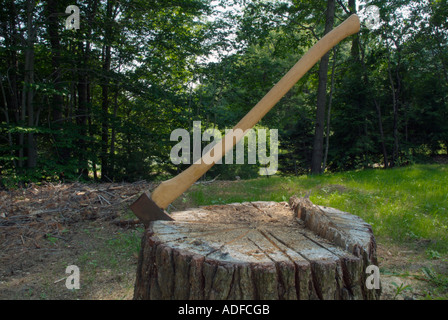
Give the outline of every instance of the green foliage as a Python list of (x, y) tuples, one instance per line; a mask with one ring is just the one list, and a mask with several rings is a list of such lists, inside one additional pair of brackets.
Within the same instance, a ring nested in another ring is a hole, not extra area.
[(107, 241), (108, 246), (115, 252), (120, 253), (125, 253), (129, 255), (138, 255), (140, 251), (141, 243), (141, 234), (143, 231), (143, 229), (139, 228), (134, 231), (127, 233), (118, 233), (116, 237)]
[[(66, 1), (46, 1), (30, 8), (27, 1), (14, 2), (1, 11), (3, 21), (0, 39), (0, 56), (5, 63), (0, 68), (1, 93), (1, 135), (7, 139), (0, 141), (0, 169), (9, 186), (16, 184), (21, 185), (31, 181), (99, 178), (121, 180), (148, 179), (171, 168), (160, 169), (157, 164), (168, 163), (167, 137), (172, 130), (184, 124), (192, 118), (182, 108), (191, 97), (188, 86), (192, 79), (197, 56), (208, 52), (205, 39), (212, 26), (202, 18), (211, 12), (211, 6), (207, 0), (192, 0), (180, 2), (158, 1), (151, 4), (137, 0), (120, 2), (110, 1), (88, 1), (79, 5), (82, 19), (80, 30), (68, 31), (63, 29), (65, 18), (60, 15), (70, 3)], [(18, 40), (34, 40), (34, 76), (31, 80), (24, 77), (25, 51), (16, 49), (22, 43)], [(38, 30), (39, 38), (28, 38), (24, 24), (32, 13), (32, 26)], [(32, 111), (21, 101), (21, 90), (33, 91)], [(37, 152), (37, 163), (29, 162), (32, 152)], [(110, 61), (106, 61), (105, 50), (110, 50)], [(29, 138), (34, 140), (34, 145), (28, 145)], [(24, 33), (21, 39), (13, 33)]]
[(422, 271), (424, 275), (424, 279), (429, 282), (431, 286), (424, 298), (427, 300), (431, 300), (435, 299), (440, 300), (446, 300), (448, 297), (448, 277), (445, 273), (441, 273), (437, 272), (432, 268), (424, 267)]
[(399, 286), (397, 283), (393, 282), (392, 283), (392, 284), (396, 289), (393, 299), (395, 300), (399, 295), (406, 291), (411, 290), (412, 290), (412, 287), (408, 285), (404, 285), (404, 283), (400, 283)]
[[(246, 114), (323, 34), (325, 1), (242, 1), (216, 1), (202, 0), (145, 2), (140, 0), (118, 1), (87, 1), (79, 4), (82, 19), (81, 30), (65, 30), (63, 13), (70, 2), (49, 0), (41, 2), (7, 0), (0, 13), (0, 85), (0, 172), (4, 186), (22, 186), (30, 182), (84, 179), (120, 180), (163, 179), (177, 173), (186, 166), (173, 166), (169, 158), (171, 143), (169, 139), (171, 131), (180, 127), (191, 131), (193, 121), (201, 121), (207, 127), (231, 128)], [(327, 172), (386, 166), (402, 166), (429, 161), (433, 155), (445, 153), (448, 142), (448, 66), (446, 1), (369, 1), (379, 7), (384, 24), (376, 30), (362, 29), (360, 33), (339, 44), (334, 75)], [(298, 175), (309, 172), (315, 132), (317, 73), (314, 66), (259, 124), (264, 127), (279, 130), (280, 146), (279, 168), (282, 173)], [(208, 176), (226, 179), (257, 177), (257, 169), (252, 166), (215, 166)], [(338, 1), (335, 14), (342, 19), (348, 14)], [(33, 70), (26, 70), (27, 61), (33, 61)]]
[(428, 249), (426, 252), (429, 259), (434, 260), (440, 259), (441, 257), (440, 253), (438, 251), (434, 250)]

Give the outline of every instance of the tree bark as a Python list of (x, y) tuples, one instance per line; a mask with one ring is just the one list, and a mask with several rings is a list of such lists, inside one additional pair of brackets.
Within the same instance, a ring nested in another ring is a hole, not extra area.
[[(103, 182), (109, 174), (109, 156), (108, 152), (109, 140), (109, 126), (108, 122), (109, 112), (109, 83), (102, 84), (102, 112), (103, 116), (102, 125), (102, 142), (101, 165), (102, 165), (101, 172)], [(110, 59), (111, 49), (109, 45), (106, 45), (104, 51), (105, 51), (104, 55), (103, 70), (104, 74), (107, 74), (110, 69)], [(108, 77), (102, 81), (108, 82)]]
[[(316, 117), (315, 132), (313, 146), (313, 150), (311, 166), (311, 172), (314, 174), (320, 174), (322, 171), (323, 149), (323, 141), (325, 125), (325, 115), (326, 103), (327, 85), (329, 58), (329, 53), (327, 53), (321, 59), (319, 67), (319, 80), (317, 98), (317, 104)], [(325, 34), (329, 33), (333, 29), (335, 10), (335, 0), (328, 0), (327, 3)]]
[[(61, 66), (61, 50), (58, 18), (58, 1), (54, 0), (47, 0), (46, 8), (48, 24), (48, 29), (47, 27), (51, 49), (51, 56), (53, 72), (53, 76), (52, 80), (56, 91), (60, 91), (62, 88), (61, 83), (62, 79)], [(70, 156), (70, 152), (69, 148), (63, 146), (64, 142), (63, 131), (64, 100), (62, 94), (57, 92), (52, 95), (51, 113), (52, 115), (52, 128), (61, 132), (55, 135), (56, 146), (55, 147), (55, 155), (61, 164), (66, 164)]]
[[(112, 179), (116, 178), (115, 177), (115, 153), (116, 133), (116, 125), (113, 125), (112, 128), (111, 136), (110, 151), (110, 170), (112, 173)], [(120, 90), (117, 86), (116, 90), (114, 100), (113, 119), (115, 120), (117, 118), (117, 114), (119, 105), (118, 100)]]
[(378, 117), (379, 133), (380, 133), (381, 147), (383, 155), (384, 164), (384, 168), (386, 169), (390, 166), (389, 165), (388, 155), (385, 143), (384, 132), (382, 122), (382, 115), (381, 108), (376, 98), (373, 98)]
[[(391, 68), (391, 60), (389, 55), (388, 60), (388, 71), (392, 94), (393, 114), (393, 130), (394, 146), (392, 156), (391, 166), (394, 167), (399, 157), (399, 143), (398, 122), (398, 96), (399, 92), (400, 84), (398, 84), (398, 88), (396, 90), (395, 86)], [(397, 76), (397, 80), (400, 81), (400, 80)]]
[(327, 114), (327, 125), (326, 138), (325, 151), (322, 170), (325, 171), (327, 166), (328, 155), (329, 149), (330, 131), (331, 113), (333, 97), (334, 91), (335, 75), (336, 59), (337, 51), (336, 47), (333, 51), (333, 63), (332, 68), (331, 83), (331, 87), (329, 96), (329, 100)]
[[(17, 82), (18, 66), (17, 51), (11, 48), (16, 48), (18, 39), (16, 21), (17, 23), (17, 14), (14, 1), (8, 1), (8, 3), (4, 9), (8, 18), (1, 21), (2, 33), (6, 50), (6, 54), (8, 70), (7, 75), (6, 73), (7, 86), (2, 84), (2, 91), (4, 99), (3, 99), (5, 107), (5, 119), (7, 123), (14, 122), (19, 124), (20, 118), (18, 80)], [(8, 138), (11, 149), (11, 156), (14, 157), (19, 156), (19, 152), (12, 149), (13, 145), (18, 143), (18, 135), (8, 133)], [(14, 158), (13, 162), (14, 168), (21, 167), (22, 160), (16, 161)]]
[[(24, 85), (22, 95), (22, 122), (26, 120), (29, 128), (35, 127), (34, 108), (33, 102), (34, 98), (34, 92), (33, 88), (34, 80), (34, 57), (35, 59), (34, 45), (36, 34), (33, 19), (33, 13), (35, 6), (34, 1), (28, 0), (27, 3), (27, 34), (25, 56), (25, 72)], [(37, 163), (37, 153), (35, 140), (33, 131), (27, 134), (27, 168), (34, 168)], [(24, 142), (23, 136), (21, 137), (22, 143)]]
[(109, 155), (108, 151), (109, 145), (109, 97), (109, 75), (111, 64), (111, 44), (112, 30), (111, 23), (113, 19), (113, 5), (112, 0), (108, 0), (106, 7), (106, 19), (108, 22), (105, 28), (105, 44), (103, 48), (103, 76), (104, 76), (102, 88), (102, 111), (103, 115), (102, 126), (102, 141), (101, 164), (102, 165), (101, 172), (101, 176), (103, 181), (108, 180), (109, 170)]
[(315, 206), (307, 199), (300, 199), (292, 197), (290, 203), (258, 202), (205, 207), (172, 213), (173, 221), (153, 221), (144, 233), (138, 264), (134, 295), (134, 299), (173, 300), (318, 300), (378, 299), (381, 291), (366, 289), (366, 266), (377, 264), (375, 240), (370, 226), (357, 217), (334, 209)]
[(88, 171), (87, 148), (86, 138), (87, 136), (87, 113), (88, 107), (87, 84), (88, 81), (87, 76), (87, 61), (86, 57), (87, 53), (87, 46), (84, 46), (84, 42), (80, 42), (79, 47), (79, 54), (81, 70), (78, 70), (78, 83), (77, 87), (78, 95), (78, 112), (76, 120), (79, 132), (80, 137), (78, 140), (78, 174), (86, 179), (88, 178)]
[[(5, 89), (4, 88), (3, 83), (4, 82), (0, 81), (1, 94), (3, 99), (3, 103), (4, 107), (2, 108), (1, 108), (4, 114), (6, 123), (8, 125), (10, 124), (9, 109), (8, 101)], [(14, 168), (16, 168), (16, 162), (14, 158), (13, 143), (13, 138), (11, 132), (8, 132), (8, 144), (10, 148), (10, 151), (13, 164)]]
[[(359, 45), (359, 34), (355, 34), (354, 36), (353, 34), (353, 38), (351, 50), (351, 56), (355, 58), (357, 60), (359, 60), (359, 54), (360, 50)], [(351, 14), (357, 14), (357, 9), (356, 0), (349, 0), (349, 9)]]
[[(57, 5), (58, 1), (54, 0), (47, 0), (46, 11), (47, 11), (48, 29), (47, 28), (50, 42), (51, 50), (51, 56), (53, 71), (53, 80), (54, 86), (56, 90), (60, 89), (61, 73), (60, 66), (61, 55), (60, 38), (58, 29), (59, 27), (58, 20), (59, 18), (57, 14), (58, 12), (58, 7)], [(52, 98), (52, 114), (54, 122), (59, 122), (62, 120), (63, 112), (63, 100), (61, 94), (55, 93)]]

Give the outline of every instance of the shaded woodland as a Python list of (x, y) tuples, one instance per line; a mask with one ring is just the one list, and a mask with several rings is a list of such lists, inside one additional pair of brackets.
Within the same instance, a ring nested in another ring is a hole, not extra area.
[[(23, 186), (30, 182), (87, 180), (122, 181), (157, 180), (176, 174), (188, 165), (174, 166), (170, 160), (170, 149), (177, 143), (170, 140), (170, 133), (177, 128), (192, 130), (193, 121), (202, 121), (204, 128), (231, 129), (315, 42), (353, 13), (361, 13), (368, 4), (380, 8), (381, 25), (371, 30), (363, 26), (360, 33), (342, 42), (322, 59), (280, 102), (256, 127), (278, 129), (280, 146), (279, 173), (288, 174), (318, 173), (376, 167), (387, 168), (428, 161), (432, 156), (448, 154), (448, 5), (446, 0), (404, 0), (363, 2), (352, 0), (303, 1), (231, 0), (226, 1), (194, 0), (177, 1), (167, 0), (88, 0), (76, 3), (80, 10), (80, 30), (65, 30), (66, 9), (73, 1), (2, 0), (0, 7), (0, 163), (1, 187)], [(217, 165), (206, 175), (222, 179), (251, 178), (258, 176), (258, 165)]]

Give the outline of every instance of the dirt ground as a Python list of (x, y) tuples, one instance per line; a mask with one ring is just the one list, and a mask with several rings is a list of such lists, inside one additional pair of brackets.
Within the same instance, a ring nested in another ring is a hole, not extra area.
[[(143, 229), (129, 210), (129, 206), (143, 190), (151, 189), (152, 185), (145, 182), (138, 182), (133, 184), (52, 184), (20, 190), (0, 192), (0, 300), (111, 300), (132, 299), (139, 244)], [(390, 244), (385, 239), (377, 239), (379, 264), (381, 272), (382, 300), (411, 300), (424, 298), (429, 285), (422, 274), (422, 267), (434, 267), (443, 268), (443, 263), (426, 259), (422, 250), (415, 250)], [(79, 266), (81, 288), (77, 290), (69, 290), (66, 286), (67, 277), (66, 268), (71, 265)], [(176, 208), (183, 209), (180, 202)]]

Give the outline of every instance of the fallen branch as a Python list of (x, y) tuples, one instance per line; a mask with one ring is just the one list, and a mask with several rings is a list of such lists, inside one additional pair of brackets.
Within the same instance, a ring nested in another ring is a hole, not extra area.
[(98, 195), (99, 198), (101, 202), (101, 204), (103, 204), (102, 201), (103, 200), (107, 203), (109, 204), (107, 205), (111, 205), (111, 204), (107, 199), (100, 195)]
[(205, 181), (199, 181), (193, 184), (196, 184), (194, 185), (199, 184), (209, 184), (215, 182), (220, 175), (219, 173), (213, 180)]

